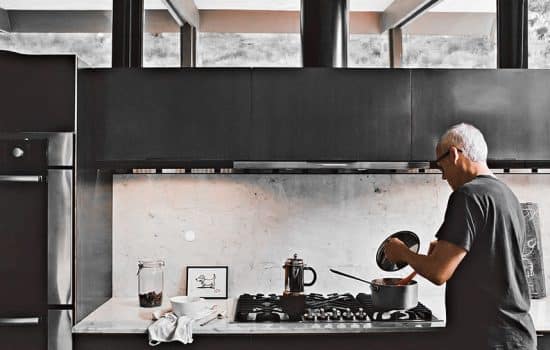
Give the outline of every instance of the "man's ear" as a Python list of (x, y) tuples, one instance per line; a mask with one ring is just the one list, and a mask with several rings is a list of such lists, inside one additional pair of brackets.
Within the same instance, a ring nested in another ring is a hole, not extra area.
[(452, 164), (457, 164), (459, 157), (459, 152), (457, 147), (453, 146), (452, 146), (449, 148), (451, 160), (454, 163)]

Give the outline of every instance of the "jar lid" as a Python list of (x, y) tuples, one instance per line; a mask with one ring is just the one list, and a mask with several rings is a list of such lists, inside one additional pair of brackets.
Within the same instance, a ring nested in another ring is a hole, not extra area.
[(165, 261), (162, 259), (144, 259), (142, 260), (138, 260), (138, 267), (141, 268), (147, 268), (164, 267), (165, 265)]

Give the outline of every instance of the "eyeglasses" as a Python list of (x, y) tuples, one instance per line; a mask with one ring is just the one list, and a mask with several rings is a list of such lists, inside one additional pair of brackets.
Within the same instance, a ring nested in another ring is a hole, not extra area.
[[(437, 168), (439, 168), (441, 171), (441, 167), (439, 166), (439, 162), (445, 158), (450, 155), (451, 150), (449, 148), (445, 153), (436, 159), (435, 163)], [(460, 153), (464, 152), (460, 149), (458, 149), (456, 150)]]

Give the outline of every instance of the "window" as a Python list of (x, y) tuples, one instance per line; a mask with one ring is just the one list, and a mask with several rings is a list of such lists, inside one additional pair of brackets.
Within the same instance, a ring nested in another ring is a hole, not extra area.
[(143, 48), (143, 67), (181, 67), (180, 52), (180, 28), (168, 11), (164, 3), (157, 0), (144, 0), (144, 6), (145, 10), (144, 19)]
[(0, 33), (0, 50), (13, 51), (28, 54), (75, 54), (79, 57), (81, 65), (88, 67), (111, 67), (112, 37), (110, 33)]
[(301, 60), (301, 47), (299, 34), (272, 33), (199, 33), (199, 38), (197, 46), (197, 66), (210, 67), (300, 67), (302, 63)]
[(48, 1), (12, 1), (0, 0), (0, 7), (7, 11), (12, 25), (7, 32), (0, 32), (0, 50), (6, 50), (29, 54), (76, 54), (80, 59), (80, 65), (88, 67), (110, 67), (112, 50), (112, 2), (106, 1), (87, 2), (77, 1), (70, 2)]
[(550, 35), (549, 31), (550, 19), (550, 0), (529, 0), (528, 7), (528, 54), (529, 52), (528, 64), (529, 68), (550, 68)]
[(351, 34), (349, 43), (348, 44), (348, 67), (383, 68), (389, 68), (389, 38), (387, 33), (381, 34)]
[(492, 0), (465, 1), (445, 0), (437, 5), (403, 28), (403, 67), (414, 68), (496, 68), (496, 2)]

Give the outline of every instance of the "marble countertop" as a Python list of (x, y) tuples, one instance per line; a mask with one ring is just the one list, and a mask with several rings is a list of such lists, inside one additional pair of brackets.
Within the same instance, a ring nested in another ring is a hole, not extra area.
[[(428, 331), (436, 331), (445, 326), (444, 317), (445, 312), (442, 297), (426, 297), (421, 301), (431, 309), (436, 317), (442, 321), (436, 322), (373, 322), (351, 323), (344, 322), (338, 323), (305, 323), (301, 322), (279, 323), (233, 323), (236, 299), (218, 300), (208, 300), (209, 305), (213, 306), (216, 311), (211, 315), (195, 322), (193, 334), (290, 334), (339, 333), (372, 333), (395, 332)], [(105, 303), (72, 328), (74, 333), (95, 334), (119, 333), (123, 334), (140, 333), (145, 333), (152, 322), (153, 312), (169, 310), (169, 302), (167, 299), (160, 308), (139, 308), (137, 298), (112, 298)], [(531, 313), (537, 332), (550, 332), (550, 297), (539, 300), (532, 300)], [(217, 319), (201, 327), (200, 323), (214, 316), (222, 310), (226, 316), (222, 319)]]
[[(444, 312), (438, 310), (424, 300), (422, 302), (432, 309), (435, 315), (441, 321), (433, 322), (361, 322), (315, 323), (293, 322), (271, 323), (239, 323), (233, 322), (236, 303), (235, 298), (225, 300), (208, 300), (209, 305), (213, 306), (216, 311), (211, 315), (195, 322), (193, 329), (193, 334), (291, 334), (340, 333), (372, 333), (395, 332), (427, 331), (440, 329), (445, 326), (442, 316)], [(80, 322), (73, 329), (73, 333), (99, 334), (112, 333), (145, 333), (152, 322), (153, 312), (169, 310), (169, 301), (165, 300), (160, 308), (139, 308), (137, 298), (112, 298), (102, 305)], [(199, 325), (215, 315), (222, 310), (226, 316), (222, 319), (217, 319), (204, 326)]]

